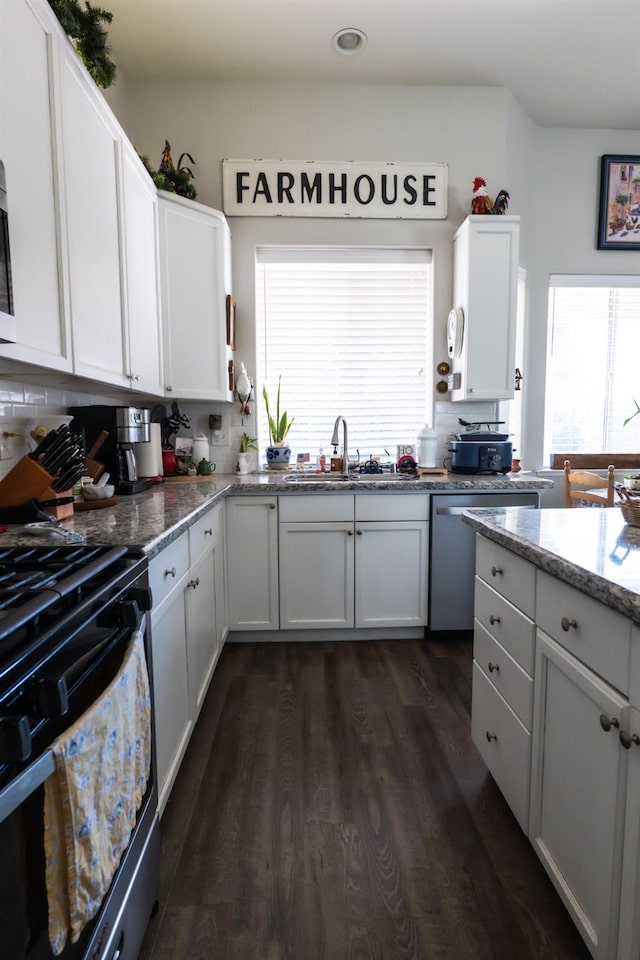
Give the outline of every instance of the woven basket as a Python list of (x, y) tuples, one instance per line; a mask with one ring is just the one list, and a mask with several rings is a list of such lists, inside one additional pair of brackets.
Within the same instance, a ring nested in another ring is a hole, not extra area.
[(620, 507), (624, 518), (627, 524), (640, 527), (640, 496), (634, 496), (629, 492), (625, 486), (619, 489), (620, 501)]

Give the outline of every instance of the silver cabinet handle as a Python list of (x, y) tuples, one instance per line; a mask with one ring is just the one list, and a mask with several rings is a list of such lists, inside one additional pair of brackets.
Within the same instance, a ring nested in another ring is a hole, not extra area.
[(504, 573), (503, 572), (502, 568), (499, 568), (495, 566), (491, 566), (491, 572), (492, 576), (502, 575)]
[(599, 720), (602, 730), (606, 732), (610, 731), (612, 727), (617, 728), (619, 727), (619, 720), (615, 717), (610, 717), (605, 714), (600, 714)]
[(176, 577), (176, 569), (177, 568), (174, 567), (167, 569), (164, 572), (164, 576), (166, 577), (170, 576), (174, 578)]
[(490, 673), (497, 672), (499, 672), (499, 664), (494, 663), (489, 661), (488, 665), (488, 669)]
[(491, 625), (498, 624), (501, 622), (499, 617), (497, 617), (492, 614), (489, 617), (489, 621)]
[(488, 742), (495, 741), (497, 741), (497, 734), (493, 732), (487, 731), (486, 732), (486, 738)]
[(561, 627), (564, 632), (568, 632), (572, 628), (577, 629), (577, 623), (575, 619), (571, 619), (571, 620), (566, 617), (562, 617), (561, 622)]
[(621, 744), (624, 748), (628, 750), (633, 744), (640, 745), (640, 737), (636, 734), (631, 734), (623, 730), (619, 730), (619, 739)]

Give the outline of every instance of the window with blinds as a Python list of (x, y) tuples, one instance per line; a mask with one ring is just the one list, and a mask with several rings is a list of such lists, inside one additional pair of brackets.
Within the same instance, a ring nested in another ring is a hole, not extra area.
[(359, 449), (361, 459), (383, 455), (386, 449), (394, 460), (396, 443), (416, 443), (417, 432), (426, 421), (427, 398), (431, 396), (433, 284), (430, 250), (387, 248), (279, 248), (257, 249), (256, 296), (258, 375), (257, 403), (260, 450), (269, 444), (268, 427), (261, 394), (263, 384), (267, 386), (272, 414), (281, 375), (281, 408), (296, 419), (288, 438), (293, 453), (308, 452), (314, 457), (321, 446), (328, 457), (332, 451), (330, 440), (336, 415), (344, 415), (348, 424), (350, 457)]
[(545, 459), (555, 452), (622, 453), (640, 453), (640, 416), (625, 427), (624, 422), (635, 410), (635, 399), (640, 403), (640, 276), (602, 277), (552, 276), (549, 289), (548, 346), (545, 406)]

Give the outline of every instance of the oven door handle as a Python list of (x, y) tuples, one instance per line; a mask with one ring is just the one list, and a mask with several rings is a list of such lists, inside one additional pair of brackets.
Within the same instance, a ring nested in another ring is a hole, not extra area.
[(55, 763), (52, 749), (48, 750), (22, 771), (6, 786), (0, 792), (0, 823), (10, 816), (55, 770)]

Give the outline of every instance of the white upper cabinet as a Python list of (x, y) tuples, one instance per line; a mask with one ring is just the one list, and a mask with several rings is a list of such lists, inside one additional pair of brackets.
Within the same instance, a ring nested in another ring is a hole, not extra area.
[(115, 384), (128, 385), (121, 280), (121, 259), (118, 182), (119, 154), (119, 130), (99, 92), (87, 82), (85, 73), (69, 43), (63, 47), (61, 59), (61, 79), (63, 168), (66, 203), (71, 319), (73, 342), (74, 373)]
[(5, 165), (17, 337), (16, 344), (0, 344), (0, 352), (3, 356), (60, 370), (71, 370), (70, 336), (66, 322), (64, 274), (62, 270), (60, 223), (56, 201), (56, 182), (58, 163), (54, 130), (56, 97), (49, 94), (56, 67), (54, 36), (57, 32), (57, 22), (47, 4), (13, 0), (2, 0), (0, 7), (0, 158)]
[(125, 291), (124, 307), (126, 316), (125, 332), (127, 343), (127, 377), (132, 388), (154, 394), (163, 394), (162, 369), (161, 324), (157, 263), (158, 251), (157, 189), (136, 153), (127, 141), (122, 141), (123, 220)]
[(160, 271), (162, 300), (165, 391), (168, 396), (206, 400), (232, 400), (232, 392), (229, 388), (228, 365), (232, 355), (227, 343), (226, 326), (226, 300), (231, 291), (231, 237), (226, 218), (219, 212), (195, 202), (164, 192), (159, 192)]
[(519, 245), (519, 218), (511, 216), (485, 216), (475, 215), (467, 218), (454, 236), (454, 293), (453, 308), (448, 320), (447, 335), (449, 359), (454, 380), (450, 395), (453, 401), (512, 399), (514, 394), (516, 320)]

